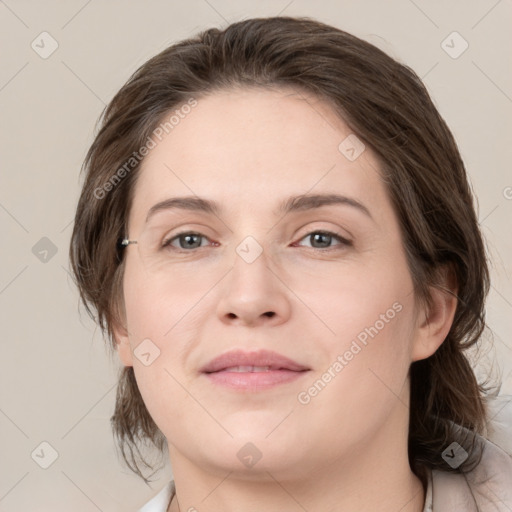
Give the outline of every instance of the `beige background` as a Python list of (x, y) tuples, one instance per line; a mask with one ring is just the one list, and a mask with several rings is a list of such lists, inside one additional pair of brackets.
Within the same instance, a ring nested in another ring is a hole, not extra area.
[[(0, 72), (1, 146), (0, 226), (1, 230), (0, 300), (2, 343), (0, 366), (0, 510), (5, 512), (34, 511), (134, 511), (156, 493), (172, 476), (168, 465), (150, 489), (117, 460), (109, 422), (113, 409), (118, 361), (110, 362), (100, 333), (77, 304), (77, 293), (69, 277), (67, 252), (73, 216), (80, 188), (79, 168), (94, 134), (94, 124), (104, 106), (138, 66), (171, 43), (210, 26), (222, 26), (244, 18), (282, 14), (311, 16), (367, 39), (414, 69), (425, 83), (457, 139), (479, 202), (479, 217), (493, 261), (493, 285), (487, 307), (488, 322), (495, 338), (494, 361), (504, 378), (502, 393), (512, 394), (512, 298), (511, 261), (512, 177), (511, 173), (512, 75), (509, 57), (512, 45), (512, 4), (509, 0), (453, 1), (372, 0), (360, 1), (237, 1), (231, 0), (145, 1), (40, 1), (0, 0), (0, 35), (2, 52)], [(512, 452), (512, 413), (510, 403), (503, 398), (496, 410), (496, 438)], [(38, 36), (45, 30), (58, 44), (57, 50), (45, 59), (39, 54), (52, 48), (49, 36)], [(456, 59), (445, 52), (458, 53), (465, 43), (456, 36), (446, 37), (456, 30), (470, 46)], [(39, 465), (51, 462), (52, 449), (59, 455), (47, 470)]]

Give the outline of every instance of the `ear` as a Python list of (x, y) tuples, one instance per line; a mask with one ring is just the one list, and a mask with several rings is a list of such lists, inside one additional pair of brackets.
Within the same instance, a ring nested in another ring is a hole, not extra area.
[(124, 366), (133, 366), (133, 355), (132, 350), (129, 339), (128, 332), (124, 326), (115, 326), (113, 329), (116, 346), (118, 353), (120, 359)]
[(430, 286), (430, 290), (432, 298), (432, 303), (431, 307), (421, 306), (417, 316), (413, 346), (412, 349), (411, 362), (419, 360), (425, 359), (434, 354), (446, 338), (452, 325), (457, 305), (457, 294), (458, 290), (456, 280), (450, 266), (446, 266), (441, 268), (439, 272), (440, 278), (438, 281), (439, 287)]

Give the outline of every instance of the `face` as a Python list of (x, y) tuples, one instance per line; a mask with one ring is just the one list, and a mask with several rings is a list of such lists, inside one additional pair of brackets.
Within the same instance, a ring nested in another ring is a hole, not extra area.
[[(150, 414), (167, 439), (171, 457), (180, 457), (222, 476), (231, 470), (249, 479), (259, 470), (284, 477), (339, 460), (390, 428), (407, 429), (408, 370), (412, 360), (419, 358), (422, 340), (414, 305), (413, 286), (403, 247), (398, 221), (379, 173), (379, 162), (367, 146), (362, 152), (348, 127), (320, 99), (286, 90), (248, 90), (219, 92), (202, 98), (152, 150), (143, 162), (129, 218), (129, 238), (139, 242), (125, 248), (124, 295), (127, 331), (118, 330), (119, 352), (123, 364), (133, 366), (139, 388)], [(291, 359), (307, 370), (300, 372), (281, 370), (272, 374), (287, 375), (281, 383), (265, 384), (262, 378), (240, 373), (206, 374), (200, 370), (214, 358), (235, 349), (248, 353), (269, 350)], [(170, 207), (168, 200), (185, 196), (216, 203), (217, 210)], [(287, 209), (293, 196), (320, 196)], [(252, 469), (244, 461), (248, 454), (259, 459)]]

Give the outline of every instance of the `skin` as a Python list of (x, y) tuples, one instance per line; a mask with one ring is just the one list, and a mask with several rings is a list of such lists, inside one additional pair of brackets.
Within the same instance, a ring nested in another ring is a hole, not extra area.
[[(168, 510), (296, 512), (307, 510), (342, 511), (422, 512), (425, 497), (423, 487), (408, 465), (407, 448), (410, 363), (433, 354), (448, 334), (456, 308), (456, 299), (433, 288), (434, 307), (429, 312), (416, 301), (397, 219), (379, 173), (379, 162), (368, 147), (353, 163), (337, 147), (352, 132), (323, 101), (283, 88), (230, 90), (198, 98), (198, 104), (144, 159), (129, 218), (129, 238), (147, 240), (146, 215), (152, 205), (171, 197), (193, 195), (218, 201), (223, 209), (219, 216), (184, 210), (162, 213), (160, 223), (172, 229), (155, 228), (153, 235), (158, 240), (186, 229), (204, 234), (203, 246), (180, 256), (169, 255), (165, 266), (150, 259), (140, 245), (128, 245), (124, 278), (125, 325), (115, 329), (121, 363), (133, 366), (141, 393), (150, 414), (167, 439), (177, 494)], [(198, 369), (211, 359), (233, 348), (274, 350), (310, 368), (301, 378), (265, 391), (239, 393), (211, 383)], [(316, 382), (366, 327), (372, 326), (397, 302), (403, 308), (395, 315), (306, 405), (299, 402), (297, 396)], [(372, 219), (351, 206), (332, 205), (313, 210), (276, 215), (277, 204), (290, 196), (308, 193), (338, 193), (361, 201), (371, 213)], [(257, 240), (264, 252), (250, 264), (235, 249), (248, 235)], [(134, 349), (147, 337), (161, 352), (148, 367), (134, 356)], [(236, 453), (249, 442), (258, 448), (262, 458), (250, 468), (241, 463)], [(347, 247), (334, 238), (322, 246), (308, 235), (321, 230), (334, 231), (353, 242)]]

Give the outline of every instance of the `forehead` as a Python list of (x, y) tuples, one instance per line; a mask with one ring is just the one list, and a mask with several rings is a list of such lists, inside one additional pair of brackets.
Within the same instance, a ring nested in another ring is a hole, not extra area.
[(153, 204), (163, 201), (170, 197), (195, 195), (217, 201), (234, 214), (244, 210), (256, 214), (257, 210), (275, 212), (278, 204), (291, 195), (332, 192), (353, 196), (363, 202), (372, 203), (377, 211), (386, 207), (386, 194), (380, 178), (378, 161), (367, 147), (357, 159), (351, 161), (340, 149), (340, 144), (352, 135), (350, 129), (335, 113), (327, 103), (312, 95), (286, 88), (276, 90), (260, 89), (224, 90), (197, 99), (197, 104), (164, 135), (143, 161), (135, 191), (131, 215), (131, 222), (144, 217)]

